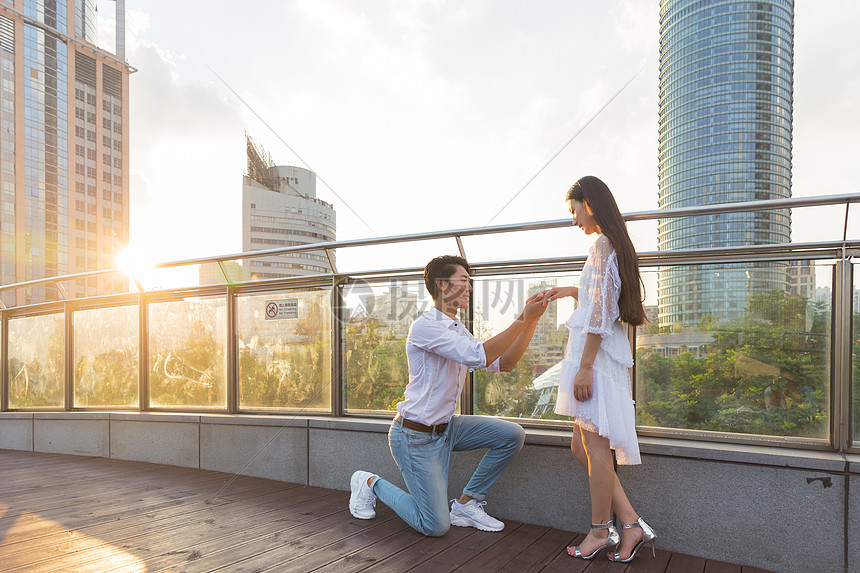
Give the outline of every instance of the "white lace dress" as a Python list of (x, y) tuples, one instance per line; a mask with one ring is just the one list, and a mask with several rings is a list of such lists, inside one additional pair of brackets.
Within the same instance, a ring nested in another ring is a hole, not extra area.
[[(591, 248), (579, 282), (579, 306), (566, 322), (570, 335), (563, 361), (555, 413), (572, 416), (579, 426), (609, 439), (611, 447), (616, 450), (617, 463), (624, 465), (635, 465), (641, 462), (635, 426), (635, 414), (628, 370), (633, 363), (630, 345), (621, 323), (618, 303), (621, 286), (616, 253), (610, 241), (604, 236), (600, 236)], [(592, 398), (582, 403), (574, 399), (573, 391), (574, 379), (579, 369), (587, 333), (598, 333), (602, 338), (593, 366)]]

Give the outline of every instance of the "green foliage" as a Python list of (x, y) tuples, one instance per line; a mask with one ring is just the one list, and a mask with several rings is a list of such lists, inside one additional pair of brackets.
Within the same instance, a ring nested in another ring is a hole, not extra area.
[(639, 348), (637, 352), (637, 417), (640, 425), (758, 434), (826, 438), (828, 429), (829, 351), (830, 313), (825, 303), (810, 303), (812, 318), (807, 331), (807, 300), (776, 290), (750, 299), (745, 317), (729, 324), (721, 324), (712, 319), (702, 325), (714, 335), (708, 354), (697, 357), (688, 351), (671, 358)]
[(224, 394), (225, 380), (225, 355), (212, 336), (200, 337), (189, 336), (181, 347), (161, 351), (150, 358), (149, 386), (152, 405), (161, 406), (222, 407), (226, 405)]
[(475, 414), (510, 417), (531, 417), (538, 400), (538, 394), (532, 390), (532, 382), (536, 376), (531, 358), (527, 352), (512, 371), (498, 373), (479, 370), (474, 372), (474, 408)]
[(327, 334), (319, 330), (303, 342), (281, 343), (263, 347), (262, 352), (255, 352), (247, 348), (239, 352), (239, 404), (242, 409), (285, 409), (289, 410), (318, 409), (330, 409), (330, 396), (331, 350)]
[(366, 320), (362, 323), (346, 324), (345, 375), (345, 404), (349, 410), (395, 410), (397, 402), (403, 399), (403, 393), (409, 378), (405, 342), (405, 333), (380, 324), (373, 320)]
[[(36, 345), (25, 353), (26, 359), (21, 360), (17, 357), (18, 351), (10, 342), (8, 367), (9, 383), (9, 407), (14, 408), (64, 407), (64, 356), (65, 352), (62, 322), (48, 316), (43, 322), (41, 317), (23, 319), (28, 322), (18, 334), (27, 339), (26, 343)], [(45, 341), (46, 347), (44, 352), (40, 352), (41, 341)]]
[(75, 407), (123, 406), (135, 408), (138, 404), (139, 383), (138, 352), (136, 347), (127, 349), (116, 349), (93, 356), (81, 356), (75, 364)]
[(239, 408), (253, 410), (331, 410), (331, 346), (329, 330), (330, 318), (327, 291), (313, 291), (306, 293), (293, 293), (299, 302), (300, 316), (298, 320), (268, 322), (259, 315), (253, 315), (253, 309), (262, 306), (268, 296), (260, 295), (246, 299), (242, 307), (243, 333), (248, 342), (240, 345), (238, 360), (239, 372)]

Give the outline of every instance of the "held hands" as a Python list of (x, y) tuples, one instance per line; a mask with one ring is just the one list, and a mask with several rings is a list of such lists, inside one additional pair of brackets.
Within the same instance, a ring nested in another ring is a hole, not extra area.
[(538, 320), (543, 314), (546, 309), (544, 304), (537, 300), (531, 300), (535, 297), (531, 297), (526, 303), (522, 312), (522, 319), (528, 322)]
[(557, 299), (569, 296), (576, 298), (578, 297), (578, 287), (555, 287), (542, 291), (531, 296), (526, 302), (537, 301), (544, 307), (550, 302)]
[(575, 377), (573, 390), (574, 398), (578, 401), (583, 402), (591, 399), (593, 386), (593, 371), (591, 366), (581, 366)]

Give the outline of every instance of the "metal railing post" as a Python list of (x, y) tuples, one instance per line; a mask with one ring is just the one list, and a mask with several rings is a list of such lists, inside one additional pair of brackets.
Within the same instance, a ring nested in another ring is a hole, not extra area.
[(844, 257), (836, 262), (835, 268), (833, 310), (834, 333), (833, 344), (833, 384), (832, 388), (833, 396), (832, 404), (834, 421), (832, 425), (833, 433), (833, 447), (842, 453), (851, 446), (852, 439), (851, 424), (851, 382), (850, 378), (852, 353), (851, 348), (852, 338), (851, 334), (852, 318), (851, 314), (852, 288), (851, 263)]
[(0, 313), (0, 367), (2, 367), (2, 372), (0, 372), (0, 412), (9, 410), (9, 397), (8, 393), (9, 385), (9, 377), (8, 372), (9, 368), (8, 353), (8, 316), (4, 313)]
[[(467, 373), (466, 379), (460, 399), (460, 413), (464, 415), (473, 415), (475, 402), (474, 397), (474, 385), (475, 375), (473, 371)], [(473, 294), (469, 299), (469, 304), (468, 308), (464, 314), (463, 321), (465, 327), (471, 332), (473, 332), (474, 320), (474, 308), (475, 294), (473, 290)]]
[(144, 294), (141, 291), (138, 295), (139, 327), (139, 404), (138, 409), (142, 412), (149, 409), (149, 375), (148, 362), (149, 356), (147, 307)]
[(74, 362), (74, 334), (73, 315), (69, 301), (63, 304), (64, 314), (64, 330), (65, 334), (64, 347), (65, 356), (64, 359), (64, 411), (72, 411), (74, 407), (74, 388), (75, 384), (74, 375), (75, 371)]
[(332, 355), (331, 362), (331, 410), (333, 416), (344, 416), (344, 400), (345, 388), (344, 369), (345, 365), (344, 356), (344, 316), (345, 312), (342, 288), (343, 280), (335, 276), (332, 283), (331, 304), (331, 351)]
[(238, 332), (237, 307), (236, 293), (234, 287), (228, 287), (226, 295), (227, 335), (227, 357), (226, 390), (227, 394), (226, 398), (227, 412), (233, 414), (237, 412), (239, 408), (238, 398), (239, 396), (239, 388)]

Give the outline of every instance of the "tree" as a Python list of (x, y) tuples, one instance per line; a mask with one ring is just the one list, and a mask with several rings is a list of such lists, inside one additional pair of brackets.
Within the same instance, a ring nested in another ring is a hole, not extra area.
[(647, 425), (758, 434), (822, 437), (827, 436), (829, 378), (827, 352), (829, 341), (829, 310), (826, 303), (810, 304), (811, 324), (807, 331), (807, 300), (776, 290), (750, 298), (744, 317), (724, 325), (712, 319), (706, 325), (714, 336), (709, 354), (699, 358), (686, 351), (671, 359), (640, 348), (637, 352), (637, 411), (640, 424)]

